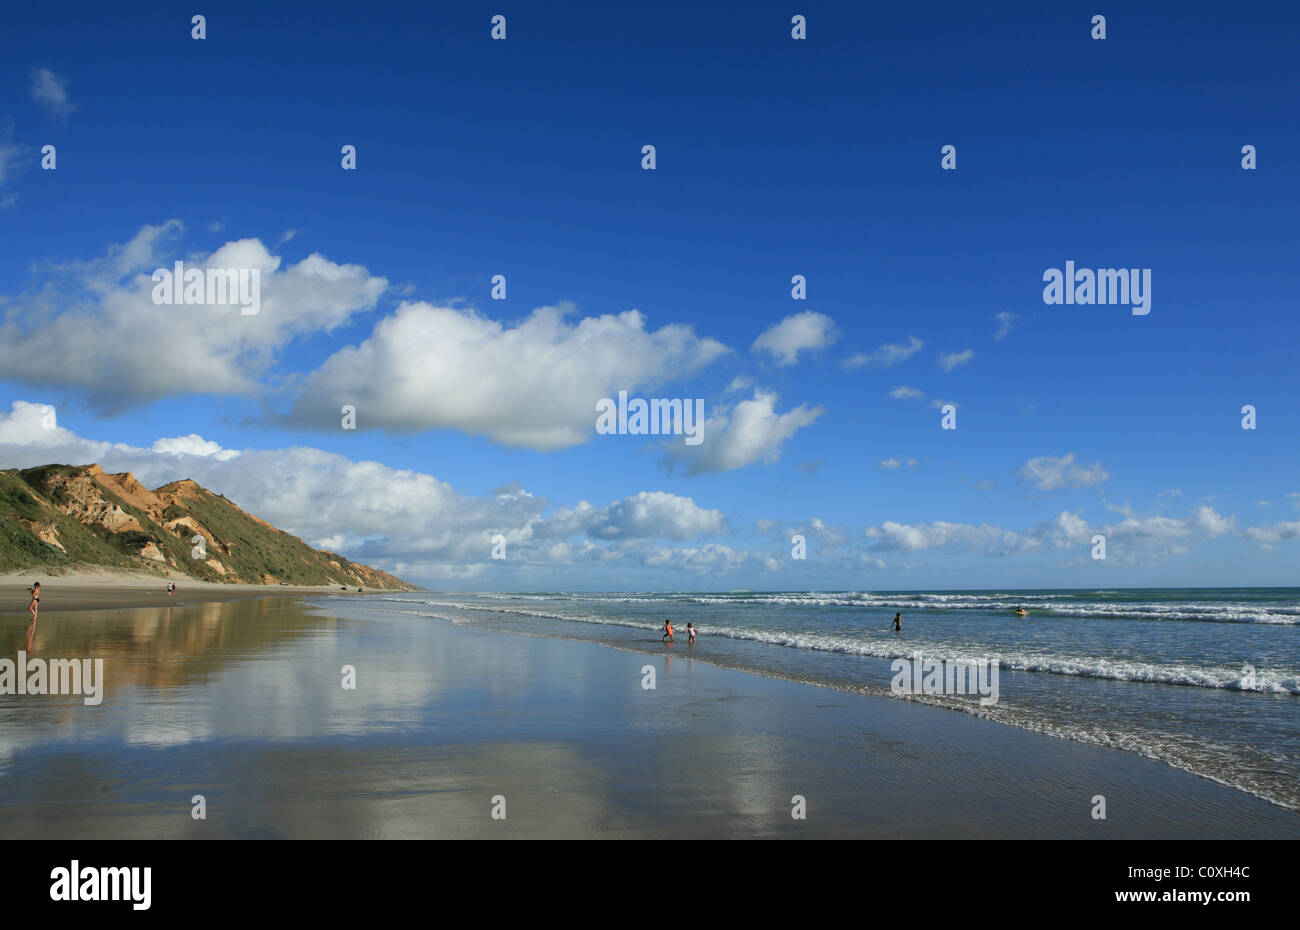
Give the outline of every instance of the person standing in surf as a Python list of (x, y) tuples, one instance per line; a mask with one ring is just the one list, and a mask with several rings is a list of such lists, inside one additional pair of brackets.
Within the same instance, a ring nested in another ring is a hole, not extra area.
[(688, 638), (688, 645), (694, 645), (696, 640), (696, 630), (693, 626), (693, 622), (688, 622), (687, 626)]
[(668, 643), (673, 642), (673, 630), (670, 620), (665, 620), (662, 641)]
[(35, 582), (29, 591), (31, 598), (28, 608), (34, 622), (37, 618), (39, 606), (40, 588), (40, 582)]
[(901, 632), (901, 612), (897, 612), (895, 617), (889, 629), (893, 631)]

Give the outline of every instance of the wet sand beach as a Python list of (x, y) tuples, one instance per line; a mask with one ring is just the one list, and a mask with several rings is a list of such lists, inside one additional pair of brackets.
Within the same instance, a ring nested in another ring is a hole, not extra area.
[[(477, 630), (367, 608), (365, 599), (283, 597), (41, 615), (31, 655), (104, 658), (103, 704), (88, 707), (76, 696), (0, 695), (0, 838), (1005, 838), (1296, 838), (1300, 815), (1154, 761), (1011, 728), (950, 711), (872, 696), (851, 694), (707, 665), (678, 648), (651, 657), (601, 645)], [(25, 617), (0, 616), (0, 657), (13, 658), (27, 640)], [(1098, 795), (1106, 798), (1106, 820), (1092, 818)], [(796, 795), (803, 799), (807, 819), (792, 818)], [(193, 817), (195, 795), (202, 795), (206, 818)], [(344, 688), (347, 665), (355, 672), (355, 689)]]

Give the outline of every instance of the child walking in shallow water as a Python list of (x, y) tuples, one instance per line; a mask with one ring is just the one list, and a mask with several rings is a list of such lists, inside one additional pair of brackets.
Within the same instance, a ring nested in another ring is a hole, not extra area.
[(694, 645), (696, 640), (696, 630), (693, 626), (693, 623), (688, 621), (687, 627), (688, 637), (688, 645)]
[(663, 636), (662, 638), (664, 642), (673, 642), (673, 630), (670, 620), (665, 620), (665, 624), (663, 630)]

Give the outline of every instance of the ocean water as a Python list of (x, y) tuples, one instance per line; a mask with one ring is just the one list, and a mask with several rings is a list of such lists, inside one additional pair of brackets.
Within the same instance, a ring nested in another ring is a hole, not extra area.
[[(1170, 589), (901, 592), (535, 593), (400, 594), (365, 596), (369, 608), (500, 631), (590, 641), (654, 655), (671, 654), (762, 674), (844, 690), (933, 704), (1061, 738), (1119, 749), (1172, 765), (1294, 810), (1300, 808), (1300, 588)], [(985, 660), (998, 667), (998, 703), (982, 707), (977, 695), (893, 694), (894, 659)], [(678, 631), (676, 644), (662, 644), (659, 629), (670, 618)], [(698, 644), (688, 647), (684, 627), (689, 620), (699, 629)], [(901, 634), (888, 629), (895, 612), (904, 614)], [(1018, 604), (1030, 611), (1023, 619), (1012, 614)]]

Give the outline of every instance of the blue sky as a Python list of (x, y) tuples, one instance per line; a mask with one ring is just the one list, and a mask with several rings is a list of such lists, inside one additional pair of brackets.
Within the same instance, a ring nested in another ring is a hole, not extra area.
[[(0, 466), (95, 458), (154, 484), (192, 476), (288, 530), (433, 587), (567, 589), (1060, 587), (1293, 583), (1300, 543), (1295, 297), (1297, 166), (1295, 10), (1279, 3), (1234, 9), (1148, 3), (1139, 11), (1068, 4), (935, 4), (913, 9), (758, 3), (724, 8), (495, 5), (269, 8), (259, 4), (205, 5), (207, 39), (191, 39), (191, 11), (167, 4), (6, 11), (0, 37), (0, 327)], [(149, 306), (150, 272), (178, 261), (263, 268), (264, 309)], [(702, 398), (711, 420), (695, 458), (679, 438), (596, 435), (593, 401), (623, 389), (637, 397)], [(1066, 264), (1152, 269), (1152, 307), (1045, 305), (1042, 274)], [(940, 429), (939, 400), (957, 404), (957, 430)], [(342, 430), (337, 408), (352, 398), (360, 429)], [(507, 40), (489, 38), (492, 14), (507, 16)], [(341, 170), (342, 145), (357, 146), (357, 171)], [(807, 40), (790, 38), (792, 14), (807, 16)], [(494, 274), (507, 276), (507, 300), (489, 299)], [(957, 170), (940, 169), (941, 146), (956, 146)], [(793, 274), (807, 276), (807, 300), (791, 300)], [(1257, 407), (1258, 429), (1240, 428), (1244, 404)], [(1106, 14), (1106, 39), (1091, 39), (1093, 13)], [(807, 559), (791, 558), (792, 534), (807, 537)], [(1107, 536), (1107, 559), (1091, 558), (1093, 535)], [(507, 538), (506, 559), (490, 559), (492, 536)], [(641, 170), (644, 144), (656, 146), (656, 170)], [(57, 169), (40, 169), (45, 144), (56, 146)], [(1242, 170), (1245, 144), (1256, 146), (1258, 169)]]

